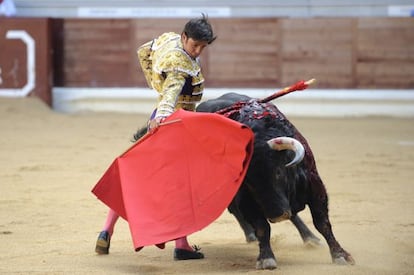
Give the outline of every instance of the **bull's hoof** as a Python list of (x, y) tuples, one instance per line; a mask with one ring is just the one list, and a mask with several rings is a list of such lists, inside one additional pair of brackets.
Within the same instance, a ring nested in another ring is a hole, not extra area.
[(320, 239), (316, 237), (309, 237), (304, 240), (304, 245), (307, 247), (318, 247), (322, 246), (322, 243)]
[(355, 261), (351, 255), (346, 255), (348, 256), (343, 256), (337, 257), (332, 259), (334, 264), (341, 265), (355, 265)]
[(263, 269), (272, 270), (277, 268), (277, 264), (275, 259), (271, 258), (266, 258), (268, 259), (261, 259), (256, 262), (256, 269)]
[(256, 233), (250, 233), (244, 236), (246, 237), (246, 242), (249, 243), (254, 242), (258, 240), (255, 234)]

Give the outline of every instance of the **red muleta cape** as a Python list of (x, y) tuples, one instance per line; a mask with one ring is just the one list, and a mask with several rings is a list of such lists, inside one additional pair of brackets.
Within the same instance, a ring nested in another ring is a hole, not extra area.
[(159, 244), (185, 236), (200, 230), (216, 220), (228, 206), (242, 183), (252, 155), (254, 134), (248, 127), (217, 114), (193, 112), (178, 110), (166, 119), (164, 123), (153, 133), (149, 133), (139, 140), (124, 153), (114, 160), (92, 191), (99, 199), (128, 221), (135, 249), (138, 250), (144, 246)]

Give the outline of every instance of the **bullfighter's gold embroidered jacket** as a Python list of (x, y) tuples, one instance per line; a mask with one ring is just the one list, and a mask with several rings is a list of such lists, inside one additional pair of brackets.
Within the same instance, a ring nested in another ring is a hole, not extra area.
[(139, 61), (149, 87), (155, 89), (159, 94), (157, 110), (155, 117), (165, 117), (169, 115), (179, 108), (194, 111), (197, 103), (201, 100), (204, 86), (204, 78), (201, 72), (199, 58), (195, 59), (191, 58), (184, 50), (180, 35), (175, 33), (170, 32), (163, 34), (157, 38), (144, 44), (138, 49), (137, 53)]

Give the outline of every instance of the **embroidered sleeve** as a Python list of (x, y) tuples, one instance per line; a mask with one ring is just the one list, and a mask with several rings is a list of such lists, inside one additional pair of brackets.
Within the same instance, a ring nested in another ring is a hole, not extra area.
[(137, 49), (137, 54), (139, 62), (144, 73), (145, 78), (147, 82), (148, 87), (153, 88), (151, 82), (152, 84), (152, 69), (151, 50), (151, 46), (153, 42), (154, 41), (150, 41), (139, 47), (138, 51)]
[(166, 117), (170, 115), (174, 112), (177, 105), (177, 101), (178, 97), (182, 90), (185, 84), (187, 74), (179, 71), (172, 71), (167, 73), (165, 80), (163, 84), (162, 90), (160, 93), (160, 99), (157, 108), (156, 118), (161, 117)]

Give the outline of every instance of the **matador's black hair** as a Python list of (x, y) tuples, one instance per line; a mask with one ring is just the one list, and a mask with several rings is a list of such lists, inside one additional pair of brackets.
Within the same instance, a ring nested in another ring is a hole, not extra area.
[(216, 38), (216, 36), (214, 36), (212, 28), (208, 20), (208, 17), (204, 14), (202, 14), (202, 17), (198, 18), (191, 19), (191, 20), (187, 22), (183, 30), (183, 34), (184, 32), (188, 38), (191, 38), (197, 41), (205, 41), (209, 43), (207, 44), (211, 44)]

